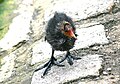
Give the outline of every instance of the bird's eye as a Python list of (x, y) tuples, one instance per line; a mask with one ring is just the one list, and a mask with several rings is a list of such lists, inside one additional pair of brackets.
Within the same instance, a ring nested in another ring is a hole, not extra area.
[(67, 32), (72, 28), (71, 25), (64, 25), (64, 31)]
[(64, 26), (64, 30), (66, 33), (69, 29), (67, 25)]

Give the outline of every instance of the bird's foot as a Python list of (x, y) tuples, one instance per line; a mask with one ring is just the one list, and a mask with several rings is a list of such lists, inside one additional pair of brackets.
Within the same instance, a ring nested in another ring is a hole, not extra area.
[(75, 57), (70, 54), (70, 52), (67, 52), (66, 56), (60, 61), (58, 62), (60, 63), (67, 59), (68, 63), (71, 65), (73, 65), (73, 60), (78, 60), (82, 58), (78, 57)]
[(51, 68), (54, 64), (55, 65), (62, 67), (65, 65), (63, 65), (56, 61), (58, 60), (54, 57), (50, 57), (52, 58), (45, 64), (41, 67), (35, 70), (34, 72), (35, 72), (42, 69), (46, 67), (46, 68), (44, 72), (42, 77), (47, 74), (47, 73)]
[(71, 55), (68, 55), (66, 59), (67, 59), (68, 63), (71, 65), (73, 65), (73, 60), (78, 60), (82, 58), (78, 57), (75, 57)]

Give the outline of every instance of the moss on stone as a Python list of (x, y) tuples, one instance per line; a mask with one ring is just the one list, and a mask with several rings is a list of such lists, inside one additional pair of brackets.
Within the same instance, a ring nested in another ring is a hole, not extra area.
[(0, 39), (4, 37), (4, 36), (7, 32), (9, 28), (9, 24), (11, 23), (13, 15), (12, 14), (13, 10), (15, 7), (15, 5), (14, 0), (0, 0)]

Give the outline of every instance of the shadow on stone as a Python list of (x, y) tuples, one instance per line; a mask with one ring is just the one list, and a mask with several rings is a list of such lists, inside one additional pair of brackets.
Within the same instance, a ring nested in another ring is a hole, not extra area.
[(82, 57), (82, 59), (80, 60), (75, 60), (73, 65), (71, 66), (66, 62), (64, 62), (65, 66), (66, 67), (61, 67), (53, 66), (49, 72), (48, 73), (44, 78), (41, 78), (42, 73), (43, 75), (44, 69), (38, 71), (33, 74), (32, 80), (31, 84), (59, 84), (76, 80), (82, 78), (90, 76), (99, 76), (99, 71), (102, 67), (102, 60), (101, 55), (89, 55)]

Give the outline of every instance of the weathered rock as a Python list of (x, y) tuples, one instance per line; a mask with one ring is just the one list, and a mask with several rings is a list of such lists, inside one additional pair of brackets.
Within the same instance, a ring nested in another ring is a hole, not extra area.
[(99, 74), (99, 69), (101, 69), (102, 59), (101, 60), (100, 55), (90, 55), (82, 57), (82, 59), (74, 61), (74, 64), (71, 66), (67, 65), (69, 64), (65, 62), (64, 65), (65, 63), (65, 67), (63, 67), (53, 66), (46, 76), (44, 77), (46, 78), (41, 78), (41, 76), (43, 73), (44, 69), (38, 71), (34, 73), (31, 84), (62, 84), (66, 82), (68, 82), (79, 79), (80, 78), (90, 76), (98, 76)]
[(106, 68), (108, 69), (106, 70), (110, 72), (112, 69), (110, 68)]
[[(16, 63), (15, 60), (17, 57), (17, 50), (16, 50), (12, 52), (11, 52), (7, 49), (11, 49), (15, 47), (12, 47), (20, 43), (21, 42), (29, 40), (29, 35), (27, 34), (31, 33), (30, 28), (30, 22), (32, 18), (33, 11), (33, 7), (31, 5), (33, 0), (28, 0), (30, 1), (25, 0), (23, 1), (19, 0), (20, 3), (17, 9), (18, 10), (16, 10), (13, 12), (20, 15), (17, 15), (12, 21), (12, 22), (9, 27), (9, 31), (6, 34), (3, 39), (0, 40), (0, 54), (1, 52), (1, 51), (6, 50), (8, 50), (9, 53), (6, 56), (6, 54), (2, 56), (5, 56), (1, 59), (0, 60), (0, 61), (2, 65), (0, 68), (0, 82), (4, 81), (8, 78), (11, 77), (12, 74), (14, 74), (14, 68), (16, 64), (14, 63)], [(24, 47), (22, 51), (19, 52), (23, 52), (24, 51)]]
[[(109, 42), (106, 37), (105, 35), (104, 26), (102, 25), (96, 25), (91, 27), (78, 29), (76, 30), (78, 35), (77, 39), (78, 38), (75, 44), (75, 47), (71, 50), (74, 50), (82, 48), (86, 48), (92, 45), (97, 44), (104, 44), (109, 43)], [(40, 62), (44, 61), (49, 58), (50, 58), (51, 54), (51, 47), (47, 42), (40, 40), (33, 48), (32, 63), (31, 63), (32, 65), (38, 62)], [(65, 52), (56, 51), (55, 54), (55, 56), (63, 53)]]
[(108, 72), (104, 71), (103, 70), (103, 75), (108, 75)]
[[(38, 62), (43, 62), (50, 58), (51, 53), (51, 49), (50, 45), (46, 42), (45, 42), (41, 40), (39, 41), (37, 40), (41, 38), (44, 31), (44, 20), (49, 21), (47, 20), (53, 16), (54, 11), (64, 12), (66, 13), (74, 19), (74, 18), (78, 20), (82, 19), (99, 14), (101, 14), (100, 18), (95, 18), (96, 16), (90, 19), (92, 19), (97, 24), (91, 24), (87, 25), (87, 24), (83, 22), (82, 25), (79, 23), (81, 25), (77, 26), (83, 29), (76, 28), (81, 31), (78, 32), (79, 38), (77, 43), (76, 41), (76, 45), (74, 49), (78, 49), (88, 47), (91, 45), (98, 44), (105, 44), (109, 42), (106, 38), (104, 30), (104, 26), (97, 23), (96, 22), (104, 23), (108, 23), (110, 21), (117, 20), (115, 19), (119, 20), (119, 12), (113, 15), (114, 16), (106, 14), (107, 10), (111, 4), (114, 1), (119, 1), (117, 0), (98, 0), (96, 1), (92, 0), (88, 0), (81, 2), (78, 0), (73, 1), (71, 0), (66, 1), (64, 0), (36, 0), (16, 0), (20, 4), (19, 7), (21, 8), (14, 12), (19, 13), (19, 16), (15, 17), (18, 18), (22, 21), (20, 21), (18, 19), (18, 23), (15, 21), (18, 25), (19, 22), (20, 26), (25, 28), (20, 28), (19, 32), (15, 33), (13, 32), (16, 32), (18, 28), (14, 28), (12, 34), (14, 33), (14, 36), (6, 37), (5, 35), (6, 40), (9, 40), (0, 42), (0, 47), (2, 48), (5, 46), (4, 50), (7, 49), (11, 48), (18, 43), (24, 40), (29, 40), (34, 43), (32, 43), (29, 48), (25, 46), (23, 46), (19, 47), (22, 49), (16, 49), (19, 51), (14, 53), (10, 52), (13, 53), (5, 57), (10, 59), (8, 59), (3, 60), (6, 61), (1, 63), (4, 64), (1, 69), (3, 70), (0, 74), (0, 81), (3, 80), (3, 84), (28, 84), (31, 82), (30, 75), (36, 67), (37, 66), (29, 66), (32, 56), (32, 63), (30, 64), (34, 64)], [(70, 76), (72, 74), (68, 74), (71, 72), (77, 70), (80, 74), (75, 77), (76, 78), (67, 79), (62, 82), (78, 79), (82, 77), (85, 77), (89, 75), (94, 76), (98, 76), (99, 68), (96, 68), (100, 65), (101, 67), (101, 63), (96, 63), (98, 57), (97, 55), (94, 55), (90, 56), (85, 56), (80, 60), (74, 61), (74, 65), (69, 67), (68, 63), (65, 63), (66, 66), (61, 68), (62, 67), (55, 67), (57, 66), (52, 67), (52, 70), (48, 73), (47, 77), (52, 76), (57, 73), (54, 73), (53, 75), (53, 71), (58, 72), (59, 74), (59, 70), (62, 71), (62, 72), (64, 76), (63, 77), (67, 74)], [(40, 83), (41, 79), (40, 77), (43, 71), (44, 70), (42, 70), (35, 73), (32, 82), (33, 84), (37, 82)], [(95, 83), (100, 84), (102, 83), (109, 84), (107, 79), (106, 78), (105, 82), (99, 81), (94, 81), (82, 83), (85, 84), (93, 84)], [(31, 39), (28, 34), (29, 33), (31, 32), (28, 26), (30, 27), (29, 25), (33, 26), (31, 27), (32, 33), (33, 38)], [(55, 52), (55, 56), (57, 55), (63, 54), (63, 52)], [(94, 62), (88, 66), (87, 65), (90, 61)], [(9, 45), (6, 45), (6, 43), (12, 40)], [(16, 60), (21, 62), (17, 63), (13, 60), (18, 59)], [(31, 18), (32, 20), (33, 18), (32, 25), (30, 23)], [(18, 37), (20, 37), (19, 40), (14, 40)], [(87, 23), (92, 21), (88, 19)], [(91, 67), (94, 69), (90, 69), (87, 67)], [(87, 70), (85, 74), (83, 70)], [(34, 13), (33, 17), (32, 15), (34, 9)], [(23, 51), (25, 47), (26, 51)], [(13, 67), (16, 67), (16, 71)], [(77, 74), (73, 74), (74, 77)], [(31, 52), (31, 47), (32, 49), (33, 52)], [(18, 57), (14, 56), (17, 54)], [(94, 56), (96, 60), (93, 59)], [(59, 75), (58, 77), (57, 81), (58, 79), (59, 81)], [(98, 65), (96, 67), (95, 63), (96, 64)], [(77, 68), (82, 67), (81, 69)], [(94, 74), (90, 73), (93, 71), (93, 73)], [(14, 66), (14, 62), (15, 62), (15, 66)], [(35, 42), (35, 41), (38, 41), (39, 42)], [(94, 71), (92, 70), (95, 69), (95, 71)], [(6, 80), (4, 79), (9, 78)], [(102, 15), (105, 14), (105, 16)], [(23, 32), (23, 34), (20, 33)], [(20, 52), (22, 53), (18, 53), (18, 52)], [(81, 81), (80, 84), (82, 84)], [(61, 6), (59, 7), (56, 6)], [(26, 25), (24, 26), (21, 25)], [(93, 26), (90, 25), (95, 25)], [(10, 30), (11, 32), (11, 27)], [(82, 39), (87, 39), (85, 40)], [(23, 52), (20, 51), (22, 50)], [(115, 62), (114, 65), (115, 67)], [(80, 69), (81, 71), (79, 72)], [(10, 72), (13, 71), (12, 73)], [(15, 71), (16, 73), (13, 72)], [(4, 75), (1, 74), (6, 74)], [(10, 75), (12, 74), (13, 76)]]
[(75, 44), (75, 47), (72, 49), (76, 50), (75, 49), (85, 48), (95, 44), (105, 44), (109, 43), (108, 39), (106, 38), (105, 33), (104, 26), (102, 25), (95, 25), (90, 27), (84, 28), (83, 28), (76, 30), (78, 35), (78, 39)]
[(98, 51), (99, 49), (100, 48), (96, 46), (91, 49), (94, 51)]
[[(81, 81), (77, 84), (116, 84), (116, 80), (117, 82), (119, 80), (119, 76), (117, 76), (119, 75), (115, 76), (109, 75), (111, 76), (104, 76), (103, 79), (97, 80), (98, 81), (94, 80), (90, 81), (89, 80), (83, 81), (81, 83)], [(111, 77), (114, 77), (112, 80)]]
[[(45, 20), (47, 21), (52, 17), (54, 12), (56, 11), (61, 12), (63, 12), (68, 13), (66, 14), (77, 20), (84, 19), (88, 17), (96, 15), (101, 13), (106, 12), (110, 9), (112, 3), (113, 5), (115, 0), (87, 0), (83, 1), (77, 0), (66, 0), (68, 1), (64, 0), (59, 0), (51, 2), (55, 4), (50, 4), (46, 10), (45, 11)], [(44, 1), (45, 2), (48, 0)]]
[(19, 15), (15, 17), (9, 27), (9, 31), (7, 33), (4, 37), (4, 38), (0, 40), (0, 48), (3, 50), (11, 49), (12, 47), (16, 45), (20, 42), (24, 41), (25, 40), (29, 40), (29, 35), (27, 34), (31, 32), (30, 29), (30, 20), (32, 19), (33, 9), (33, 8), (29, 3), (30, 3), (32, 4), (32, 0), (30, 0), (28, 1), (30, 2), (28, 3), (26, 3), (27, 0), (25, 0), (19, 5), (18, 10), (14, 11), (15, 13), (19, 13)]
[(10, 77), (13, 72), (12, 72), (14, 68), (15, 62), (14, 61), (16, 57), (16, 55), (12, 53), (9, 55), (4, 57), (1, 61), (2, 67), (0, 69), (0, 82), (1, 82)]

